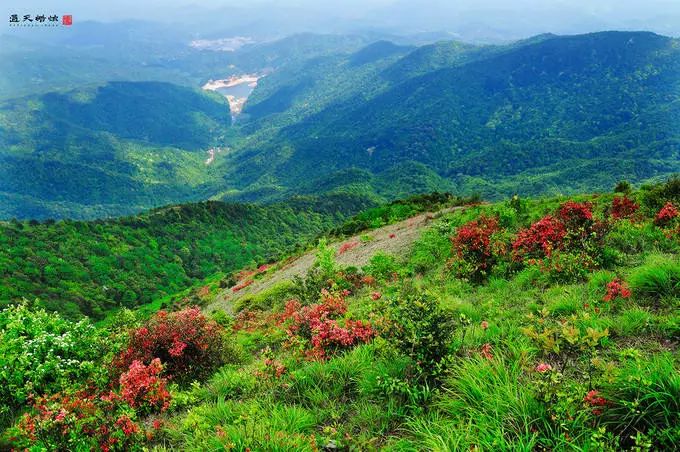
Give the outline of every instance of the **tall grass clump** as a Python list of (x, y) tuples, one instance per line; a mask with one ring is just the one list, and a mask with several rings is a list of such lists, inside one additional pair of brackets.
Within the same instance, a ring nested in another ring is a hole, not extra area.
[(611, 405), (604, 411), (602, 423), (620, 436), (624, 445), (639, 433), (645, 434), (657, 450), (675, 450), (680, 442), (680, 373), (674, 365), (672, 357), (663, 355), (648, 361), (636, 360), (624, 368), (616, 380), (610, 386), (606, 392)]
[(675, 298), (680, 297), (680, 263), (672, 258), (664, 257), (655, 257), (648, 260), (648, 263), (639, 267), (627, 279), (634, 294), (639, 297), (655, 299)]

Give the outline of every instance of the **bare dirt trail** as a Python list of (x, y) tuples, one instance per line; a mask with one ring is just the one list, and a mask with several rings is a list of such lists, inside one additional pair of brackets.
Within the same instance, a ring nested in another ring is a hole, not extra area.
[[(422, 230), (431, 224), (433, 220), (443, 214), (461, 207), (445, 208), (435, 213), (429, 212), (420, 214), (403, 221), (359, 234), (328, 245), (336, 250), (336, 262), (343, 267), (351, 266), (360, 267), (365, 266), (376, 253), (381, 252), (397, 256), (402, 255), (410, 249), (412, 244), (419, 238)], [(294, 258), (282, 267), (256, 280), (250, 285), (236, 292), (229, 288), (217, 294), (214, 300), (206, 307), (206, 311), (222, 310), (232, 314), (234, 302), (241, 297), (251, 294), (256, 294), (284, 281), (290, 281), (296, 276), (304, 276), (315, 262), (315, 251), (312, 250)], [(370, 240), (362, 241), (361, 236), (369, 236)], [(337, 252), (342, 248), (346, 248), (344, 252)]]

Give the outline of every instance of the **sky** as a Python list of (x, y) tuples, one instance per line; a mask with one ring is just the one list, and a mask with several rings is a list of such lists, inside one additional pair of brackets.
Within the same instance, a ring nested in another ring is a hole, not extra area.
[(339, 0), (335, 1), (321, 0), (125, 0), (106, 1), (98, 0), (3, 0), (0, 9), (4, 9), (7, 18), (11, 14), (72, 14), (76, 23), (80, 20), (91, 20), (107, 22), (131, 19), (179, 23), (196, 27), (210, 29), (235, 27), (239, 32), (260, 26), (282, 34), (299, 31), (349, 32), (370, 29), (399, 34), (431, 32), (443, 32), (480, 39), (516, 39), (544, 32), (563, 34), (614, 29), (647, 30), (675, 36), (680, 36), (680, 0)]

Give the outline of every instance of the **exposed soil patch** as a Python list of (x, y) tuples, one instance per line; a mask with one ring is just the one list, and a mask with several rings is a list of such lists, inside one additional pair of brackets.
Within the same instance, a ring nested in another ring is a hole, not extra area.
[[(407, 252), (419, 237), (423, 229), (430, 225), (433, 220), (442, 214), (459, 208), (458, 207), (444, 209), (436, 213), (424, 213), (400, 222), (370, 231), (330, 244), (336, 251), (336, 262), (343, 267), (350, 266), (363, 267), (378, 252), (399, 256)], [(220, 308), (231, 314), (235, 300), (249, 294), (256, 294), (284, 281), (291, 280), (296, 276), (304, 276), (314, 263), (315, 259), (315, 251), (311, 251), (291, 259), (281, 268), (272, 272), (257, 280), (237, 292), (233, 292), (230, 287), (217, 294), (213, 302), (205, 308), (209, 312)], [(362, 240), (362, 236), (369, 236), (370, 240)], [(342, 248), (347, 249), (343, 252), (337, 252)]]

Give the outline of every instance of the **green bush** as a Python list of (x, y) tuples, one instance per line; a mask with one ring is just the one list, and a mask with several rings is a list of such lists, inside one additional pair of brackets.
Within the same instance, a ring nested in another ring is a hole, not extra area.
[(426, 372), (432, 371), (437, 365), (449, 352), (449, 347), (454, 331), (454, 322), (452, 314), (441, 307), (439, 300), (428, 294), (415, 292), (403, 294), (393, 301), (388, 315), (390, 320), (391, 328), (389, 332), (389, 338), (396, 348), (416, 362)]
[(377, 252), (370, 260), (368, 266), (363, 270), (367, 273), (378, 279), (384, 281), (390, 278), (392, 274), (400, 269), (395, 257), (382, 252)]
[(54, 393), (73, 386), (75, 382), (83, 384), (96, 378), (102, 371), (99, 361), (104, 351), (99, 333), (89, 321), (83, 320), (76, 323), (65, 320), (57, 314), (44, 311), (30, 309), (26, 302), (0, 311), (0, 416), (6, 416), (11, 409), (25, 403), (30, 394), (40, 395)]
[(451, 243), (448, 237), (450, 231), (447, 223), (442, 223), (445, 227), (431, 229), (424, 231), (420, 238), (413, 245), (409, 259), (409, 264), (414, 273), (423, 273), (440, 265), (451, 255)]
[(632, 223), (627, 220), (622, 220), (613, 224), (612, 228), (605, 240), (606, 245), (626, 254), (633, 254), (642, 252), (646, 250), (655, 249), (668, 250), (672, 249), (672, 243), (664, 234), (662, 230), (650, 223)]

